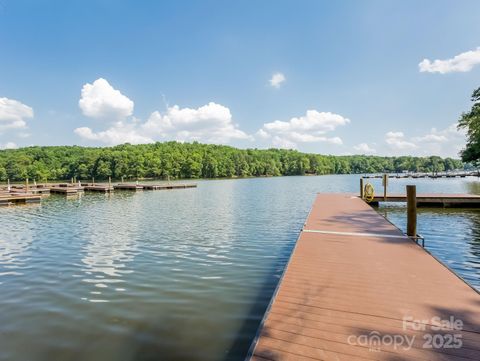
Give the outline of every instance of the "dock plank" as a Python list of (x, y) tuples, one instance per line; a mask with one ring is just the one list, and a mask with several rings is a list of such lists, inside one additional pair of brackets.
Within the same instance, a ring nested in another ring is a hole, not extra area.
[[(251, 360), (292, 360), (296, 359), (325, 360), (480, 360), (480, 295), (462, 280), (427, 252), (402, 234), (398, 229), (359, 198), (350, 195), (336, 194), (318, 194), (275, 295), (252, 347)], [(367, 338), (373, 335), (410, 337), (413, 345), (408, 349), (387, 344), (361, 344), (355, 341), (364, 334)], [(463, 345), (458, 348), (424, 348), (427, 334), (445, 336), (459, 334)], [(451, 316), (464, 322), (461, 330), (444, 327), (438, 330), (435, 317), (445, 321)], [(404, 322), (404, 317), (412, 317), (418, 323)], [(325, 233), (310, 232), (315, 230)]]
[[(429, 206), (452, 207), (471, 207), (480, 208), (480, 195), (464, 194), (459, 194), (427, 193), (425, 194), (417, 194), (416, 198), (418, 207)], [(386, 198), (381, 195), (375, 195), (371, 203), (372, 204), (377, 204), (381, 202), (406, 202), (406, 194), (388, 194)]]

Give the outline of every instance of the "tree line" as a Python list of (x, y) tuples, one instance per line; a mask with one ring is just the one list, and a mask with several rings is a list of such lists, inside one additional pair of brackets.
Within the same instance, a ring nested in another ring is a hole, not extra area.
[(294, 150), (276, 149), (239, 149), (229, 146), (194, 143), (158, 142), (153, 144), (134, 145), (126, 144), (110, 147), (50, 146), (37, 146), (0, 151), (0, 180), (20, 181), (26, 179), (41, 181), (52, 180), (68, 180), (74, 177), (79, 180), (89, 180), (93, 178), (97, 180), (114, 179), (129, 179), (152, 178), (163, 179), (274, 176), (288, 175), (369, 173), (410, 171), (415, 172), (438, 172), (464, 168), (463, 163), (459, 160), (434, 156), (428, 157), (387, 157), (358, 155), (346, 156), (338, 156), (302, 153)]
[(480, 159), (480, 87), (473, 91), (471, 96), (471, 100), (473, 103), (471, 110), (467, 112), (462, 113), (458, 125), (459, 129), (463, 129), (466, 130), (467, 142), (465, 149), (461, 153), (462, 160), (469, 162), (478, 163)]

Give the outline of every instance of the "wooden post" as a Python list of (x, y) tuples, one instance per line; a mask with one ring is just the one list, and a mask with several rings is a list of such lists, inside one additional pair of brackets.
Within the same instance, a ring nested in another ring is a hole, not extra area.
[(94, 177), (92, 177), (92, 187), (94, 184)]
[(412, 237), (417, 237), (417, 210), (416, 189), (416, 185), (406, 185), (407, 199), (407, 236)]
[(124, 183), (124, 176), (122, 176), (121, 179), (121, 183)]
[(362, 176), (360, 179), (360, 198), (363, 199), (364, 199), (364, 181)]
[(28, 177), (26, 179), (26, 193), (28, 193), (29, 188), (29, 184)]
[(109, 188), (111, 188), (111, 176), (109, 176)]
[(388, 174), (383, 174), (383, 181), (382, 181), (384, 189), (384, 202), (388, 201), (387, 200), (387, 194), (388, 178)]
[(11, 189), (10, 180), (10, 179), (7, 179), (7, 189), (9, 193)]

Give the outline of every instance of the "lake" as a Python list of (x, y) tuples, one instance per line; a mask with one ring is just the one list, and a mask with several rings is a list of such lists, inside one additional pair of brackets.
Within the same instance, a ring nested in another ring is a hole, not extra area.
[[(288, 259), (317, 192), (358, 192), (360, 176), (346, 175), (290, 177), (198, 181), (198, 188), (172, 191), (116, 192), (110, 195), (88, 193), (71, 199), (53, 195), (43, 200), (41, 205), (5, 207), (0, 210), (0, 360), (113, 361), (148, 360), (243, 360)], [(480, 209), (418, 209), (418, 230), (425, 238), (426, 248), (475, 288), (480, 289)], [(456, 179), (391, 179), (391, 192), (403, 192), (406, 184), (417, 184), (417, 192), (471, 193), (480, 195), (480, 183), (476, 178)], [(405, 206), (400, 205), (379, 206), (378, 210), (404, 231), (406, 222)], [(381, 179), (371, 181), (379, 193)]]

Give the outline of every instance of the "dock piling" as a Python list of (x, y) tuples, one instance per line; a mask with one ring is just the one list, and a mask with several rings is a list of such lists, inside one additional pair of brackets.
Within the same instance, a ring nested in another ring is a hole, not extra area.
[(406, 185), (407, 201), (407, 236), (412, 238), (413, 237), (417, 238), (417, 210), (416, 189), (416, 185)]
[(388, 179), (388, 174), (383, 174), (382, 184), (384, 188), (384, 201), (388, 200), (387, 199), (387, 191), (388, 181), (389, 177)]
[(363, 199), (364, 199), (364, 181), (362, 176), (360, 179), (360, 198)]

